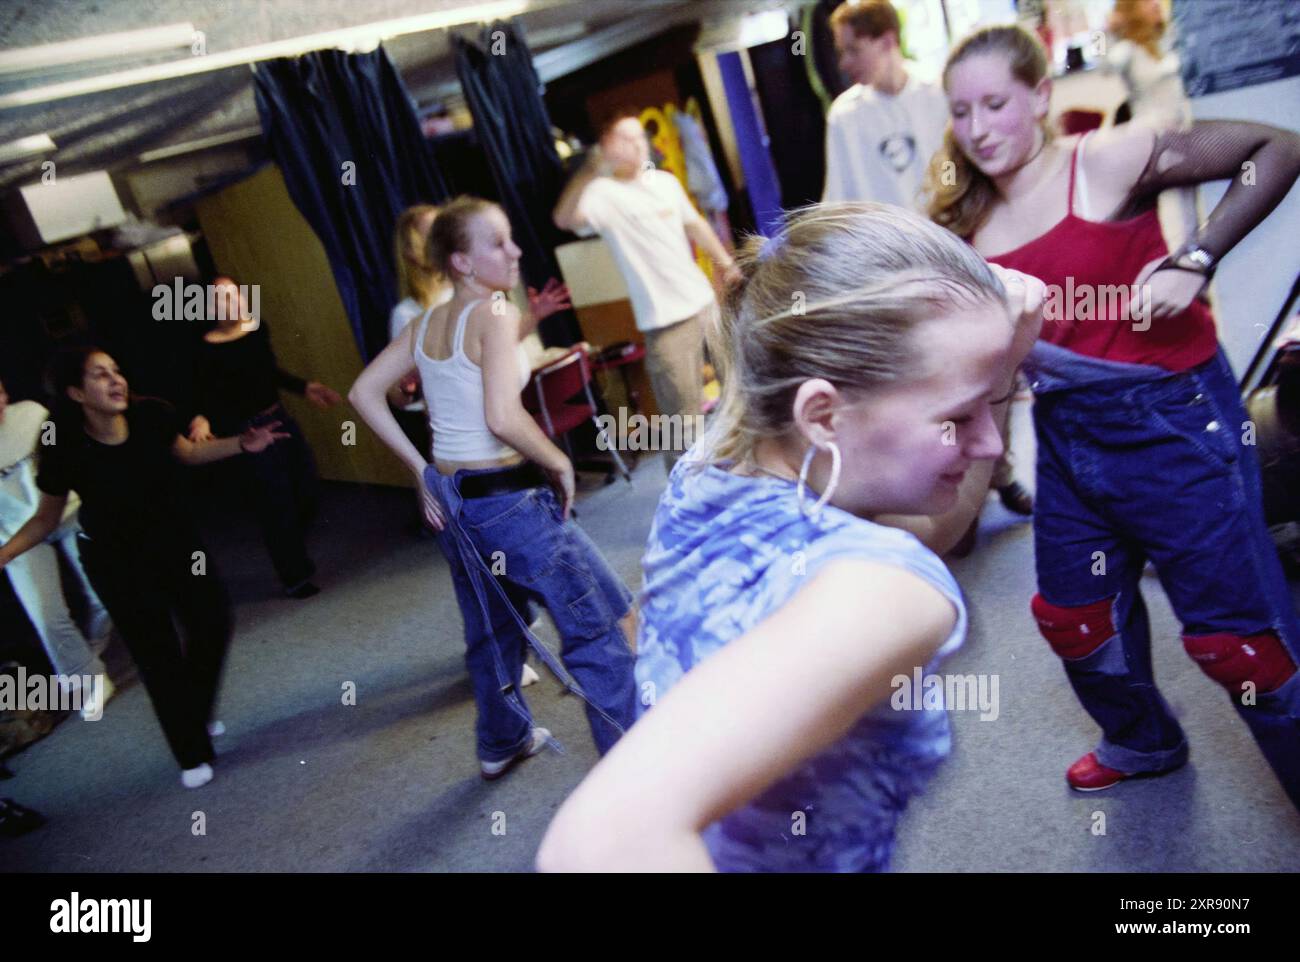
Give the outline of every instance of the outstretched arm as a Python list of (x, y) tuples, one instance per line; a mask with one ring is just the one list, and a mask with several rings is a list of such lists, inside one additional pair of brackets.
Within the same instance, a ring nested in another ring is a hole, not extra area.
[(842, 737), (863, 714), (889, 696), (892, 678), (927, 663), (955, 625), (955, 609), (934, 587), (902, 569), (856, 559), (829, 562), (779, 611), (690, 670), (613, 748), (561, 807), (542, 841), (536, 863), (542, 871), (708, 871), (714, 868), (699, 834), (706, 826), (739, 807)]
[(277, 441), (290, 437), (287, 433), (275, 431), (280, 422), (272, 422), (266, 426), (251, 427), (238, 436), (213, 439), (195, 443), (184, 435), (178, 434), (173, 443), (172, 450), (174, 458), (189, 466), (203, 465), (245, 453), (252, 454), (258, 453)]
[(742, 276), (740, 270), (708, 222), (701, 217), (685, 224), (685, 232), (696, 245), (703, 249), (718, 269), (719, 275), (717, 282), (724, 289), (732, 284), (739, 282)]
[(43, 543), (61, 523), (67, 503), (67, 495), (52, 495), (42, 492), (35, 514), (6, 542), (0, 546), (0, 569), (4, 568), (10, 561), (39, 544)]

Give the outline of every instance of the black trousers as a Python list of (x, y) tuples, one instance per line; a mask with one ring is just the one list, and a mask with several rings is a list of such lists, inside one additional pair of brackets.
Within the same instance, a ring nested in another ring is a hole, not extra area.
[(256, 515), (263, 539), (280, 580), (286, 588), (296, 587), (314, 574), (315, 566), (308, 554), (306, 544), (307, 533), (317, 509), (316, 470), (314, 459), (298, 424), (281, 405), (268, 413), (253, 418), (248, 425), (263, 425), (279, 421), (277, 430), (290, 435), (256, 454), (244, 454), (235, 459), (234, 468), (240, 475), (246, 496)]
[(79, 539), (80, 554), (87, 576), (110, 614), (134, 660), (174, 757), (183, 769), (193, 768), (214, 758), (207, 726), (213, 714), (220, 676), (233, 627), (228, 595), (199, 539), (188, 532), (167, 532), (164, 536), (142, 531), (126, 546)]

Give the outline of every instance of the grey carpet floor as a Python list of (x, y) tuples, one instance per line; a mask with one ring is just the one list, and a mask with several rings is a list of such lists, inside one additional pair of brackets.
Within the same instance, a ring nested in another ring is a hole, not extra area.
[[(37, 871), (526, 871), (551, 814), (596, 761), (581, 707), (548, 677), (525, 691), (534, 715), (563, 742), (564, 754), (545, 752), (495, 784), (481, 782), (473, 752), (473, 698), (464, 674), (461, 624), (446, 567), (433, 543), (410, 533), (411, 493), (330, 484), (313, 541), (323, 594), (301, 603), (273, 595), (269, 563), (250, 523), (236, 518), (212, 533), (210, 546), (237, 603), (237, 630), (218, 707), (229, 733), (217, 740), (216, 779), (196, 792), (183, 789), (144, 692), (137, 683), (123, 689), (96, 723), (70, 719), (9, 763), (16, 775), (0, 791), (49, 817), (46, 827), (20, 839), (0, 840), (0, 869)], [(1171, 776), (1125, 784), (1099, 796), (1070, 793), (1062, 777), (1066, 766), (1094, 744), (1096, 733), (1027, 612), (1034, 589), (1031, 528), (990, 500), (975, 555), (954, 565), (972, 610), (969, 640), (945, 665), (945, 672), (998, 675), (998, 717), (984, 722), (975, 711), (953, 712), (954, 750), (927, 792), (912, 804), (901, 827), (895, 869), (906, 871), (1300, 871), (1300, 822), (1223, 693), (1183, 655), (1176, 624), (1155, 578), (1144, 581), (1152, 616), (1156, 677), (1192, 742), (1192, 763)], [(632, 482), (590, 487), (580, 498), (580, 521), (629, 585), (640, 585), (639, 559), (665, 477), (661, 461), (646, 456)], [(1015, 418), (1020, 465), (1033, 464), (1022, 405)], [(356, 705), (343, 704), (347, 683), (356, 686)], [(557, 644), (548, 623), (542, 638)]]

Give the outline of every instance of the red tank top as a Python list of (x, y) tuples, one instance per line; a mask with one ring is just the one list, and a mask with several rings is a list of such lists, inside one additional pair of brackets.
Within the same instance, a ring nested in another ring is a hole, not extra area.
[(1072, 156), (1066, 216), (1040, 237), (987, 261), (1037, 277), (1048, 285), (1041, 339), (1083, 355), (1121, 362), (1154, 365), (1173, 371), (1184, 371), (1209, 359), (1217, 353), (1217, 333), (1210, 309), (1198, 299), (1177, 316), (1162, 321), (1131, 315), (1126, 307), (1139, 271), (1149, 262), (1169, 254), (1155, 208), (1136, 217), (1118, 222), (1093, 222), (1074, 215), (1075, 182), (1081, 139)]

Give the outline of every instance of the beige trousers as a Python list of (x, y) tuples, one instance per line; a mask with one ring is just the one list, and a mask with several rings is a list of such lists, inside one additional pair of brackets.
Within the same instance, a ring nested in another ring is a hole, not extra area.
[[(704, 348), (703, 326), (719, 308), (714, 301), (695, 315), (674, 324), (645, 333), (647, 371), (660, 413), (666, 415), (694, 416), (702, 412), (702, 376)], [(664, 451), (665, 463), (669, 471), (684, 452), (680, 451)]]

